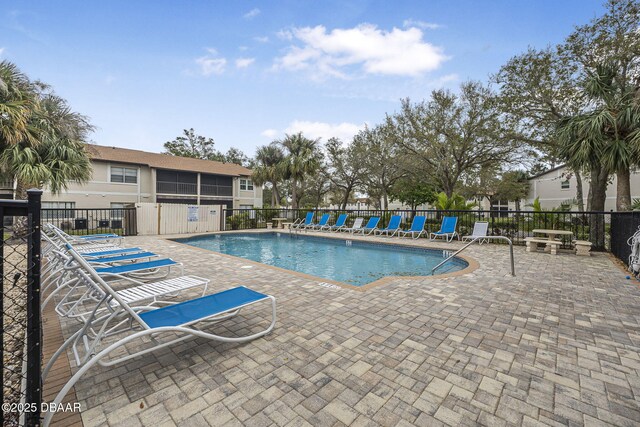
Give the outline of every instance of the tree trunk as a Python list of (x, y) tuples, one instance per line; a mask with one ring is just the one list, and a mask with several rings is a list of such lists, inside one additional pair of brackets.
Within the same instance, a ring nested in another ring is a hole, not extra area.
[(616, 191), (616, 211), (630, 211), (632, 203), (631, 199), (630, 180), (630, 171), (627, 167), (626, 169), (620, 170), (616, 173), (617, 180)]
[(388, 210), (388, 197), (386, 188), (384, 189), (383, 190), (383, 196), (384, 210)]
[(446, 182), (443, 182), (443, 190), (445, 194), (446, 194), (448, 198), (451, 198), (453, 194), (454, 184), (450, 183), (447, 179)]
[(292, 190), (292, 209), (298, 209), (297, 198), (297, 181), (294, 177), (291, 182)]
[(584, 211), (584, 202), (583, 187), (582, 178), (580, 173), (577, 169), (573, 172), (575, 173), (576, 181), (576, 197), (579, 211)]
[(279, 207), (280, 205), (280, 195), (277, 186), (276, 182), (272, 183), (273, 188), (272, 189), (272, 194), (275, 199), (275, 203), (274, 205), (275, 207)]
[[(591, 211), (598, 212), (603, 212), (605, 208), (606, 196), (606, 192), (609, 173), (603, 168), (598, 166), (591, 169), (590, 197), (589, 202)], [(590, 219), (590, 241), (593, 243), (594, 249), (601, 249), (605, 247), (605, 228), (604, 214), (591, 214)]]
[(352, 190), (352, 186), (348, 186), (345, 190), (345, 192), (342, 204), (342, 210), (346, 210), (346, 209), (348, 202), (349, 197)]

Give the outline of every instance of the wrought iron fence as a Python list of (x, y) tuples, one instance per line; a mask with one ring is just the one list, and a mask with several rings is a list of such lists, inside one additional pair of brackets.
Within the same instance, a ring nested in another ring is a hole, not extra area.
[(77, 235), (83, 235), (105, 233), (114, 233), (123, 236), (137, 235), (137, 223), (136, 208), (131, 208), (91, 209), (42, 209), (42, 213), (41, 218), (43, 223), (52, 223), (70, 234)]
[(417, 215), (426, 216), (426, 229), (430, 232), (439, 230), (443, 216), (458, 216), (458, 232), (462, 235), (471, 234), (475, 221), (488, 221), (490, 235), (509, 237), (517, 245), (524, 245), (526, 237), (533, 236), (536, 229), (556, 229), (572, 231), (573, 236), (563, 236), (562, 247), (570, 249), (572, 239), (592, 241), (594, 250), (609, 250), (610, 243), (611, 212), (545, 212), (523, 211), (469, 210), (462, 211), (458, 210), (445, 211), (433, 210), (348, 210), (306, 209), (268, 208), (266, 209), (230, 209), (226, 210), (224, 230), (240, 230), (258, 228), (266, 228), (267, 223), (275, 223), (274, 218), (285, 218), (290, 222), (304, 218), (307, 212), (314, 211), (316, 222), (323, 213), (330, 213), (332, 217), (330, 224), (334, 222), (340, 214), (345, 213), (349, 215), (346, 225), (351, 226), (357, 217), (362, 217), (366, 220), (373, 216), (381, 217), (381, 223), (386, 225), (392, 215), (399, 215), (403, 217), (402, 227), (409, 228), (413, 217)]
[(3, 388), (2, 409), (0, 421), (3, 426), (27, 425), (32, 426), (40, 424), (40, 408), (42, 396), (41, 375), (42, 349), (42, 336), (40, 304), (40, 200), (42, 192), (38, 190), (28, 190), (28, 201), (0, 200), (0, 215), (3, 221), (2, 256), (2, 292), (0, 296), (0, 311), (2, 315), (2, 376)]

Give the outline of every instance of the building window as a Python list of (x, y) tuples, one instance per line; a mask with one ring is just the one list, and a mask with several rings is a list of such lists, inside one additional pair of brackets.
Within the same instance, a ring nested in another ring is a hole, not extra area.
[(561, 189), (569, 189), (570, 187), (570, 182), (569, 180), (565, 180), (561, 182)]
[(123, 209), (132, 207), (134, 206), (130, 203), (110, 203), (110, 206), (111, 210), (110, 215), (111, 219), (122, 219), (124, 215), (124, 213)]
[(247, 179), (240, 179), (240, 190), (244, 190), (253, 191), (254, 189), (254, 187), (252, 181)]
[(111, 167), (110, 182), (117, 183), (124, 183), (137, 184), (137, 168), (117, 167)]
[(44, 221), (56, 219), (70, 219), (75, 218), (75, 202), (42, 202), (41, 206), (43, 210), (42, 212), (43, 220)]
[(495, 200), (497, 201), (492, 201), (490, 209), (491, 211), (491, 217), (508, 217), (509, 206), (509, 202), (506, 200)]

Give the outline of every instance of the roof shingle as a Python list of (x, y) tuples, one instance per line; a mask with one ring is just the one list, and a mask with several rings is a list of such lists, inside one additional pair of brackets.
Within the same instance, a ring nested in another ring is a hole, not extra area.
[(165, 154), (154, 153), (130, 149), (87, 144), (86, 148), (89, 156), (93, 160), (145, 165), (155, 168), (206, 173), (231, 176), (251, 176), (251, 170), (240, 165), (215, 161), (174, 156)]

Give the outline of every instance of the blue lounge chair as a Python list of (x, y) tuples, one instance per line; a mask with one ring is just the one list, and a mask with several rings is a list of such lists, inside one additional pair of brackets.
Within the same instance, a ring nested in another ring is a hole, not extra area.
[(140, 275), (155, 274), (159, 268), (166, 267), (170, 270), (172, 266), (177, 266), (183, 270), (183, 265), (169, 258), (161, 259), (152, 261), (127, 264), (114, 266), (96, 266), (95, 270), (98, 274), (102, 275), (117, 276), (134, 273)]
[(384, 234), (391, 237), (401, 230), (400, 225), (403, 218), (399, 215), (393, 215), (390, 219), (388, 226), (386, 228), (374, 230), (374, 235), (379, 234), (381, 235)]
[(326, 214), (323, 214), (320, 220), (317, 224), (313, 224), (313, 223), (304, 227), (305, 230), (310, 229), (314, 230), (316, 229), (320, 229), (325, 226), (327, 225), (331, 215), (328, 213), (324, 213)]
[(306, 215), (305, 219), (303, 220), (299, 218), (289, 227), (292, 229), (301, 229), (312, 224), (314, 213), (309, 211)]
[(334, 225), (326, 225), (321, 227), (320, 230), (324, 230), (337, 232), (338, 231), (346, 227), (345, 223), (348, 217), (348, 214), (341, 214)]
[(453, 240), (456, 236), (460, 237), (459, 236), (456, 230), (457, 222), (457, 217), (446, 217), (446, 215), (443, 219), (440, 230), (439, 231), (430, 233), (430, 239), (434, 240), (438, 237), (443, 237), (449, 242)]
[[(97, 274), (85, 260), (74, 251), (71, 251), (73, 258), (83, 269), (81, 273), (90, 280), (90, 285), (105, 296), (97, 302), (97, 306), (86, 319), (82, 328), (68, 338), (47, 363), (42, 376), (43, 383), (58, 358), (71, 348), (78, 369), (68, 382), (64, 385), (53, 401), (56, 406), (60, 405), (66, 395), (86, 372), (97, 363), (103, 366), (109, 367), (169, 346), (173, 346), (191, 338), (201, 338), (230, 343), (241, 343), (264, 336), (273, 330), (276, 320), (276, 301), (274, 297), (241, 286), (210, 295), (170, 305), (160, 308), (132, 307)], [(232, 318), (240, 311), (254, 304), (269, 301), (271, 305), (271, 321), (266, 328), (248, 335), (231, 337), (218, 335), (204, 330), (207, 324), (212, 324)], [(119, 331), (128, 324), (122, 319), (130, 319), (130, 333), (116, 341), (103, 341), (113, 323), (122, 322)], [(46, 413), (43, 425), (48, 426), (54, 415), (54, 410)], [(136, 341), (135, 351), (123, 351), (125, 344)], [(108, 306), (108, 310), (99, 310)]]
[(82, 244), (109, 243), (115, 244), (117, 246), (121, 245), (123, 237), (112, 233), (104, 234), (82, 235), (71, 235), (65, 232), (61, 229), (49, 223), (47, 226), (49, 230), (59, 236), (63, 241), (71, 243), (75, 245)]
[(424, 228), (426, 221), (426, 216), (415, 216), (413, 219), (411, 228), (408, 230), (402, 230), (398, 231), (398, 236), (404, 237), (410, 234), (413, 239), (418, 239), (422, 234), (426, 232)]
[(359, 229), (355, 230), (353, 234), (361, 233), (363, 235), (369, 235), (379, 228), (377, 228), (380, 218), (375, 216), (371, 217), (365, 226)]
[(136, 253), (120, 254), (113, 256), (107, 256), (97, 257), (92, 254), (87, 255), (83, 255), (87, 260), (91, 262), (108, 263), (114, 263), (126, 261), (134, 261), (144, 259), (148, 259), (158, 257), (158, 255), (152, 252), (138, 252)]

